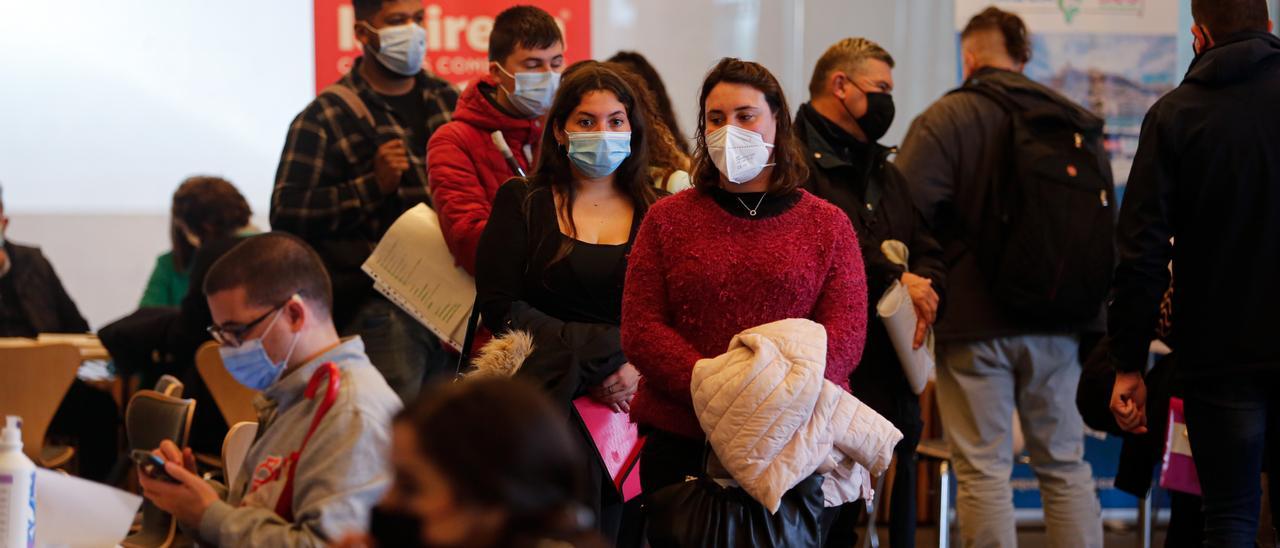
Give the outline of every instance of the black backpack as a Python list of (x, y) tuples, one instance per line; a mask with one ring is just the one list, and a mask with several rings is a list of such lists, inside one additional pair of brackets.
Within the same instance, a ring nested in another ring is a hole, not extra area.
[(1113, 179), (1095, 151), (1101, 150), (1102, 121), (1046, 89), (1038, 93), (1008, 88), (992, 78), (973, 78), (952, 93), (976, 93), (993, 101), (1010, 114), (1011, 126), (1007, 147), (994, 147), (997, 178), (987, 199), (988, 213), (974, 235), (982, 245), (971, 245), (996, 300), (1015, 318), (1034, 322), (1053, 323), (1086, 321), (1097, 316), (1108, 293), (1114, 266), (1115, 195)]

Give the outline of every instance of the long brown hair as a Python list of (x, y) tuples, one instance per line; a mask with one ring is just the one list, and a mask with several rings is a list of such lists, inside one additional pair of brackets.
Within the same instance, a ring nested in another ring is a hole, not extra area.
[(557, 214), (568, 220), (571, 238), (566, 238), (552, 262), (562, 259), (571, 251), (577, 234), (572, 209), (576, 196), (570, 162), (565, 148), (559, 144), (555, 137), (557, 131), (563, 131), (570, 115), (581, 103), (584, 96), (594, 91), (606, 91), (614, 94), (623, 105), (631, 127), (630, 154), (614, 172), (614, 187), (630, 199), (637, 218), (643, 215), (658, 197), (650, 171), (650, 147), (651, 133), (643, 103), (637, 99), (637, 92), (616, 72), (596, 61), (583, 61), (570, 67), (565, 72), (555, 99), (547, 115), (547, 122), (542, 136), (536, 170), (529, 178), (530, 193), (525, 205), (526, 218), (530, 218), (529, 209), (535, 195), (541, 192), (555, 192), (564, 198), (557, 207)]
[(706, 141), (706, 102), (713, 89), (720, 83), (727, 83), (747, 85), (763, 93), (776, 122), (775, 140), (773, 151), (773, 167), (768, 193), (775, 195), (791, 194), (808, 179), (809, 172), (792, 129), (793, 121), (782, 87), (768, 69), (758, 63), (727, 57), (722, 59), (708, 74), (701, 88), (692, 179), (693, 185), (703, 191), (719, 187), (721, 174), (710, 157)]
[(617, 63), (630, 67), (631, 71), (641, 76), (646, 85), (656, 100), (657, 109), (650, 112), (658, 112), (652, 117), (661, 119), (673, 134), (677, 136), (676, 144), (680, 151), (687, 156), (689, 152), (688, 141), (683, 137), (666, 86), (653, 65), (639, 52), (631, 51), (620, 51), (606, 61), (610, 63)]
[(663, 190), (670, 191), (665, 185), (674, 171), (686, 171), (690, 169), (691, 160), (679, 143), (673, 131), (662, 117), (654, 114), (660, 112), (655, 93), (647, 85), (645, 78), (631, 67), (623, 63), (608, 61), (601, 64), (620, 75), (632, 88), (637, 93), (637, 98), (649, 116), (647, 120), (652, 138), (650, 140), (650, 163), (657, 181), (664, 183)]

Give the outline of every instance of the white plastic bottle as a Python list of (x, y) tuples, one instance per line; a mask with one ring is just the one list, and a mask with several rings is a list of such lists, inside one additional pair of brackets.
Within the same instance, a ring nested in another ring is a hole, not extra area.
[(11, 415), (6, 417), (6, 425), (0, 433), (0, 545), (4, 548), (35, 548), (35, 512), (36, 506), (35, 479), (36, 465), (22, 452), (21, 417)]

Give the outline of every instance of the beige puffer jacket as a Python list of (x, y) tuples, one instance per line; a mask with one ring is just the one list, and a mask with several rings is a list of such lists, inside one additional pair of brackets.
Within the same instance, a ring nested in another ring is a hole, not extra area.
[(890, 422), (836, 385), (824, 379), (827, 344), (826, 330), (820, 324), (804, 319), (788, 319), (747, 330), (733, 338), (726, 354), (696, 362), (691, 385), (695, 412), (718, 459), (747, 493), (775, 513), (784, 493), (815, 472), (823, 474), (825, 506), (836, 506), (862, 498), (871, 499), (870, 474), (882, 475), (892, 459), (893, 448), (904, 436)]

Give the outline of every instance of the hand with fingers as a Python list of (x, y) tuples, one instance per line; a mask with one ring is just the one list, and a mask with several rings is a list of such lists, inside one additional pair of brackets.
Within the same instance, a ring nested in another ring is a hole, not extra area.
[(1119, 426), (1125, 431), (1136, 434), (1145, 434), (1148, 430), (1145, 410), (1147, 397), (1145, 383), (1141, 373), (1135, 372), (1117, 372), (1110, 405), (1111, 410)]
[(913, 344), (913, 349), (918, 349), (924, 344), (928, 331), (935, 321), (940, 300), (938, 294), (932, 287), (932, 280), (905, 271), (900, 281), (907, 289), (917, 314), (917, 324)]
[(144, 496), (162, 510), (171, 514), (181, 523), (189, 527), (198, 527), (205, 510), (220, 499), (215, 490), (196, 474), (195, 458), (190, 448), (180, 449), (171, 440), (166, 440), (152, 453), (165, 461), (164, 471), (179, 483), (151, 477), (139, 469), (138, 475)]
[(393, 193), (399, 185), (403, 173), (408, 170), (410, 166), (407, 149), (403, 139), (394, 139), (384, 143), (378, 147), (374, 164), (374, 170), (375, 178), (380, 189), (385, 193)]
[(590, 390), (591, 396), (599, 402), (611, 406), (617, 413), (630, 413), (630, 404), (638, 388), (641, 376), (632, 364), (626, 363), (619, 370), (604, 380), (600, 386), (595, 387)]

